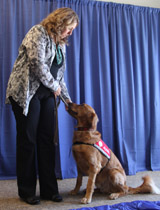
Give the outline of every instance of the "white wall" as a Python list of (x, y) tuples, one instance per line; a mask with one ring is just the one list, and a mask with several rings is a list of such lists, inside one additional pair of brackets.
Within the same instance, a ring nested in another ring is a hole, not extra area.
[(96, 0), (99, 1), (113, 2), (117, 3), (128, 4), (142, 6), (157, 8), (160, 8), (160, 0)]

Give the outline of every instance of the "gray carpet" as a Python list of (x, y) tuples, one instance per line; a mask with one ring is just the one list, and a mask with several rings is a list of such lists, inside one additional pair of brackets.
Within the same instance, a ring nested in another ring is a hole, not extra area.
[[(118, 203), (125, 202), (129, 202), (137, 200), (141, 200), (156, 201), (160, 200), (160, 195), (147, 194), (135, 195), (130, 195), (120, 198), (116, 200), (109, 200), (106, 194), (96, 194), (96, 192), (93, 196), (92, 203), (85, 205), (80, 203), (80, 201), (83, 196), (83, 191), (85, 188), (87, 180), (87, 177), (84, 177), (83, 184), (83, 185), (79, 194), (75, 196), (69, 195), (69, 193), (74, 187), (76, 180), (77, 179), (72, 179), (58, 180), (59, 189), (60, 193), (63, 197), (63, 202), (59, 203), (55, 203), (50, 201), (41, 201), (40, 205), (32, 206), (27, 204), (20, 200), (17, 193), (17, 189), (16, 180), (10, 180), (0, 181), (0, 210), (53, 210), (51, 209), (58, 210), (66, 210), (80, 208), (85, 207), (83, 206), (90, 207), (106, 205), (112, 205)], [(158, 187), (160, 188), (160, 171), (155, 172), (149, 171), (145, 172), (140, 172), (133, 176), (127, 176), (127, 183), (129, 186), (133, 186), (135, 187), (142, 183), (142, 181), (141, 177), (147, 174), (151, 176), (155, 182)], [(39, 190), (37, 186), (37, 195), (39, 194)]]

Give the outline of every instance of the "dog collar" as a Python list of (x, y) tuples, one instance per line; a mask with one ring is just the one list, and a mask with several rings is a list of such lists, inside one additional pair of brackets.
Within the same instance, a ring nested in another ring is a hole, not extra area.
[(90, 129), (86, 127), (78, 127), (77, 130), (80, 131), (88, 131)]

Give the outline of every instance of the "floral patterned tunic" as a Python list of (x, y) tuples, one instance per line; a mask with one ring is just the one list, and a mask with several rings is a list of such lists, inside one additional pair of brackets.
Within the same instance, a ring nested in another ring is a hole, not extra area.
[(10, 95), (23, 109), (23, 114), (27, 116), (30, 101), (36, 92), (41, 83), (52, 91), (56, 91), (60, 85), (61, 89), (61, 93), (64, 99), (70, 99), (66, 85), (64, 81), (65, 61), (65, 45), (61, 46), (60, 45), (64, 59), (64, 62), (62, 66), (58, 71), (56, 81), (50, 71), (50, 70), (55, 54), (56, 45), (42, 25), (39, 24), (32, 27), (26, 35), (19, 49), (19, 54), (14, 64), (12, 72), (9, 79), (6, 94), (6, 103), (10, 103), (9, 99)]

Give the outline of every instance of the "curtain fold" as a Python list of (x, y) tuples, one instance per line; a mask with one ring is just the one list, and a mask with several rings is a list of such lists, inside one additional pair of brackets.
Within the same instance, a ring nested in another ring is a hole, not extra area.
[[(105, 2), (86, 0), (11, 0), (1, 0), (0, 3), (0, 70), (0, 131), (0, 179), (14, 177), (16, 173), (15, 170), (15, 141), (16, 136), (15, 125), (15, 121), (10, 106), (5, 105), (5, 93), (8, 79), (18, 52), (18, 48), (22, 40), (27, 32), (33, 25), (38, 23), (51, 12), (58, 7), (69, 7), (76, 11), (80, 20), (80, 24), (74, 31), (69, 40), (69, 45), (67, 48), (67, 68), (65, 74), (66, 82), (73, 102), (78, 103), (86, 103), (92, 106), (96, 111), (99, 118), (98, 129), (102, 134), (102, 138), (106, 143), (114, 152), (121, 162), (127, 174), (134, 174), (139, 171), (150, 170), (160, 170), (160, 164), (159, 160), (160, 148), (159, 140), (160, 136), (160, 68), (160, 10), (151, 8)], [(62, 102), (59, 108), (59, 139), (60, 143), (57, 149), (57, 160), (56, 173), (58, 178), (69, 178), (77, 176), (76, 165), (71, 151), (72, 145), (72, 138), (76, 122), (65, 110)]]

